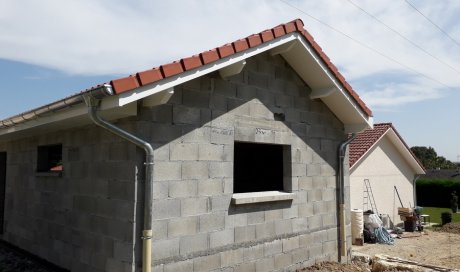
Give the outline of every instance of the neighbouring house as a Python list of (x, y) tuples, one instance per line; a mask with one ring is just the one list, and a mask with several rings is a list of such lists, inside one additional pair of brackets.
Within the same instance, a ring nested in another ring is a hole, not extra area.
[[(6, 188), (0, 200), (6, 205), (1, 214), (1, 239), (71, 271), (139, 271), (151, 266), (154, 271), (291, 271), (325, 260), (346, 260), (351, 247), (350, 230), (348, 158), (339, 163), (338, 150), (349, 134), (372, 126), (372, 113), (305, 29), (301, 20), (295, 20), (208, 51), (104, 84), (19, 115), (0, 121), (0, 187)], [(341, 214), (339, 208), (348, 208)]]
[[(404, 207), (413, 207), (415, 204), (415, 181), (419, 175), (425, 174), (425, 169), (412, 152), (403, 139), (391, 123), (375, 124), (373, 129), (367, 129), (357, 135), (350, 145), (349, 150), (350, 169), (351, 209), (362, 209), (366, 210), (371, 209), (375, 199), (375, 205), (374, 212), (389, 215), (390, 223), (394, 225), (402, 223), (397, 208), (402, 206), (398, 197), (398, 193)], [(365, 183), (365, 179), (369, 181), (368, 186)]]
[(441, 180), (459, 180), (460, 178), (460, 168), (456, 168), (458, 169), (431, 169), (426, 171), (426, 174), (421, 177), (422, 178), (426, 179)]

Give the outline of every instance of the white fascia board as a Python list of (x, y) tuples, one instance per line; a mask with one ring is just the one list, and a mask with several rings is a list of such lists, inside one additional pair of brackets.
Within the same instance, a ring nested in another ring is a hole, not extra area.
[[(348, 106), (352, 107), (359, 117), (360, 121), (365, 124), (366, 124), (368, 128), (373, 128), (373, 120), (371, 116), (367, 116), (360, 108), (359, 106), (354, 100), (348, 92), (342, 86), (340, 82), (336, 78), (330, 71), (328, 67), (323, 63), (323, 61), (313, 48), (308, 44), (304, 38), (299, 38), (299, 40), (302, 45), (322, 70), (328, 78), (334, 87), (338, 89), (344, 101)], [(349, 131), (352, 132), (358, 132), (362, 130), (357, 131)], [(334, 110), (331, 108), (332, 112)], [(340, 116), (337, 117), (340, 119)]]
[(292, 41), (299, 39), (299, 33), (292, 33), (275, 39), (271, 41), (232, 55), (214, 62), (189, 71), (184, 72), (174, 76), (140, 87), (128, 92), (123, 93), (119, 95), (119, 105), (122, 106), (144, 98), (156, 93), (160, 92), (186, 82), (192, 80), (234, 64), (244, 61), (244, 60)]
[(419, 164), (403, 141), (397, 134), (394, 130), (390, 128), (389, 130), (392, 133), (388, 133), (390, 141), (392, 142), (406, 161), (413, 169), (416, 173), (417, 174), (425, 174), (424, 170)]

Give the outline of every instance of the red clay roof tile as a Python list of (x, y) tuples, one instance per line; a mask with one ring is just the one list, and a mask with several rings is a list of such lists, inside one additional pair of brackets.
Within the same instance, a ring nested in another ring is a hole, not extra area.
[(181, 59), (182, 66), (183, 66), (186, 71), (191, 70), (195, 68), (199, 67), (203, 65), (199, 55), (194, 55), (194, 56), (186, 58)]
[(274, 39), (274, 36), (271, 30), (267, 30), (262, 32), (261, 33), (262, 42), (267, 42)]
[(139, 81), (141, 85), (146, 85), (160, 80), (163, 79), (163, 76), (160, 69), (159, 68), (155, 68), (146, 71), (140, 72), (137, 75)]
[(165, 78), (173, 76), (181, 73), (185, 71), (184, 70), (180, 62), (176, 61), (171, 63), (162, 65), (160, 67)]
[(113, 80), (110, 83), (112, 86), (116, 94), (117, 93), (121, 93), (130, 90), (140, 87), (140, 85), (138, 82), (136, 77), (131, 75), (131, 76), (126, 77)]
[(200, 54), (200, 56), (202, 60), (203, 64), (207, 64), (218, 60), (219, 58), (219, 54), (218, 56), (217, 50), (213, 49), (213, 50), (206, 51)]
[(273, 33), (275, 37), (275, 38), (285, 35), (286, 33), (282, 25), (281, 25), (279, 26), (278, 26), (272, 29)]
[(241, 39), (232, 43), (234, 48), (235, 52), (240, 52), (245, 50), (249, 48), (248, 41), (247, 43), (246, 39)]
[(233, 55), (235, 52), (233, 48), (232, 44), (229, 43), (217, 48), (218, 53), (220, 58), (224, 58), (228, 56)]
[[(132, 76), (111, 81), (115, 91), (117, 94), (134, 89), (140, 86), (158, 81), (181, 73), (185, 71), (199, 67), (229, 56), (236, 52), (240, 52), (259, 45), (272, 39), (280, 37), (288, 33), (295, 32), (299, 32), (313, 48), (325, 64), (359, 106), (363, 112), (369, 116), (372, 116), (372, 112), (361, 99), (340, 73), (337, 68), (330, 60), (319, 45), (315, 41), (313, 37), (304, 28), (304, 23), (299, 19), (292, 21), (261, 32), (222, 46), (215, 49), (203, 52), (199, 54), (199, 60), (197, 56), (184, 59), (160, 66), (161, 67), (146, 71), (137, 74), (138, 81)], [(161, 76), (158, 72), (161, 71)]]
[(247, 38), (248, 43), (251, 48), (261, 44), (262, 42), (261, 38), (259, 34), (254, 34), (248, 37)]

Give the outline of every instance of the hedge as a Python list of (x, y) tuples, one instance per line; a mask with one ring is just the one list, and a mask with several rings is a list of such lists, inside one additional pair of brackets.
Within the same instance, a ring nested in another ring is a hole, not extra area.
[(456, 191), (458, 196), (460, 193), (460, 180), (453, 180), (431, 179), (419, 179), (416, 183), (417, 206), (434, 207), (444, 207), (449, 208), (450, 206), (451, 192)]

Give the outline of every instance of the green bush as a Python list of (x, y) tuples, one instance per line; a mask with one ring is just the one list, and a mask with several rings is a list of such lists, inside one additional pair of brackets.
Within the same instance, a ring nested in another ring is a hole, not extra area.
[(425, 179), (421, 179), (416, 182), (416, 187), (417, 203), (419, 206), (436, 207), (442, 207), (451, 208), (451, 195), (453, 191), (460, 192), (460, 181), (456, 180), (447, 180), (435, 179), (431, 180)]

